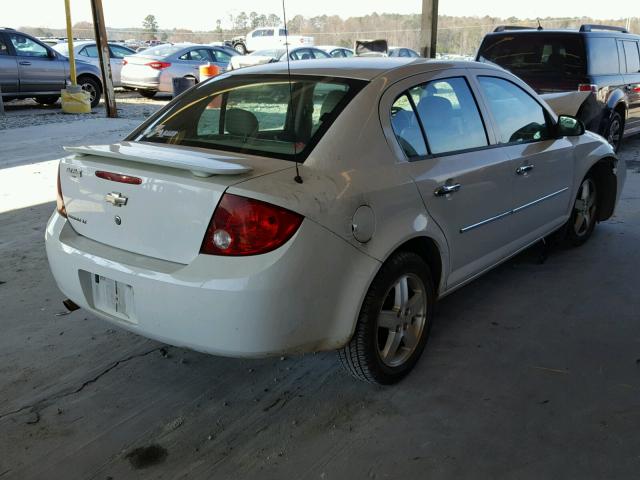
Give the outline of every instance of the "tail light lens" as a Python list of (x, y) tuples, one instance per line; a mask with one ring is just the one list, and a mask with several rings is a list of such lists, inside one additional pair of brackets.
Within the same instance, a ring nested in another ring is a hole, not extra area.
[(123, 66), (128, 64), (127, 60), (125, 58), (122, 62), (122, 64)]
[(278, 248), (289, 240), (299, 228), (304, 217), (286, 209), (260, 201), (230, 194), (224, 194), (215, 211), (204, 238), (200, 253), (213, 255), (236, 256), (243, 256), (263, 254)]
[(598, 91), (598, 86), (593, 84), (579, 84), (578, 87), (578, 91), (583, 92), (590, 92), (597, 93)]
[(146, 64), (148, 66), (154, 69), (159, 70), (170, 67), (172, 63), (159, 61), (153, 61), (155, 62), (150, 62)]
[(58, 213), (65, 218), (67, 218), (67, 214), (66, 209), (64, 202), (61, 186), (60, 172), (61, 168), (61, 164), (59, 164), (57, 179), (57, 188), (56, 205), (56, 209)]

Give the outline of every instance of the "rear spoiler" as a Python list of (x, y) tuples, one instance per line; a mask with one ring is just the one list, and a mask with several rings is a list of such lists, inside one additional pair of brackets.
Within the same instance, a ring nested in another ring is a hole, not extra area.
[(130, 161), (190, 171), (195, 177), (207, 177), (215, 175), (237, 175), (251, 171), (252, 167), (236, 163), (238, 159), (234, 157), (210, 154), (178, 147), (136, 142), (123, 141), (123, 142), (107, 145), (63, 147), (68, 152), (83, 155), (92, 155), (119, 160)]

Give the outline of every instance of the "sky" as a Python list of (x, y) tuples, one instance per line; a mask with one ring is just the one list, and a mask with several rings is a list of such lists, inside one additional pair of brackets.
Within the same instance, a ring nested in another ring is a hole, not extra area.
[[(139, 27), (147, 14), (154, 14), (161, 29), (184, 28), (195, 30), (213, 30), (217, 19), (228, 19), (230, 14), (237, 15), (240, 11), (264, 13), (275, 13), (282, 17), (282, 0), (183, 0), (176, 2), (161, 0), (103, 0), (106, 24), (110, 27)], [(640, 6), (630, 9), (630, 5), (638, 5), (636, 0), (612, 0), (608, 2), (592, 0), (537, 0), (533, 1), (515, 0), (439, 0), (439, 11), (440, 15), (469, 16), (481, 16), (488, 15), (506, 18), (512, 16), (523, 18), (581, 16), (597, 18), (622, 18), (628, 15), (640, 16)], [(285, 0), (288, 18), (299, 14), (309, 16), (322, 15), (359, 16), (374, 12), (403, 13), (420, 13), (422, 0)], [(4, 8), (2, 14), (2, 26), (17, 28), (23, 26), (62, 28), (65, 21), (63, 0), (28, 0), (28, 8)], [(91, 21), (90, 0), (71, 0), (73, 22)]]

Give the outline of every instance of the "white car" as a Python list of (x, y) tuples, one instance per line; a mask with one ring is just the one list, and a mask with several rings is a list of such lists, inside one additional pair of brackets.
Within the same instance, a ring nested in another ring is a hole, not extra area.
[(338, 350), (344, 367), (358, 378), (383, 384), (397, 382), (413, 368), (426, 344), (436, 301), (553, 232), (575, 246), (588, 240), (597, 222), (612, 216), (627, 170), (604, 139), (587, 131), (575, 117), (557, 116), (525, 83), (503, 70), (473, 62), (460, 63), (384, 58), (362, 58), (296, 62), (278, 63), (223, 74), (181, 95), (144, 123), (123, 142), (111, 145), (74, 147), (60, 163), (58, 205), (46, 228), (46, 248), (51, 270), (62, 292), (80, 307), (120, 327), (160, 341), (218, 355), (246, 357)]
[[(122, 86), (121, 73), (125, 56), (136, 54), (135, 51), (127, 47), (117, 43), (109, 42), (110, 63), (112, 74), (113, 86), (118, 87)], [(95, 41), (79, 41), (74, 43), (74, 54), (76, 59), (83, 60), (96, 66), (100, 67), (98, 52)], [(67, 43), (60, 43), (53, 46), (56, 51), (67, 57), (69, 56), (69, 49)]]
[(233, 46), (239, 53), (244, 54), (260, 50), (273, 49), (279, 49), (284, 48), (287, 44), (291, 48), (305, 46), (314, 46), (314, 38), (308, 36), (290, 35), (284, 26), (278, 27), (263, 27), (252, 30), (244, 37), (240, 37), (233, 40)]

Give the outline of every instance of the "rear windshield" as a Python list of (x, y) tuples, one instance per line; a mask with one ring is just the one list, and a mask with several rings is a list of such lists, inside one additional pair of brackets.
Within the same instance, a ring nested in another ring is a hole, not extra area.
[(151, 47), (146, 49), (138, 53), (141, 55), (146, 56), (165, 57), (173, 54), (185, 48), (185, 45), (161, 45), (163, 46)]
[(129, 140), (199, 147), (227, 151), (248, 153), (296, 161), (303, 161), (345, 106), (367, 82), (357, 80), (304, 76), (292, 76), (290, 82), (287, 76), (232, 75), (218, 80), (201, 84), (173, 101), (130, 136)]
[(586, 72), (586, 64), (584, 44), (581, 35), (559, 35), (547, 34), (543, 35), (538, 33), (526, 34), (521, 33), (512, 35), (491, 35), (486, 37), (480, 49), (478, 56), (480, 61), (488, 61), (500, 65), (516, 74), (527, 73), (546, 73), (561, 74), (573, 76), (583, 76)]

